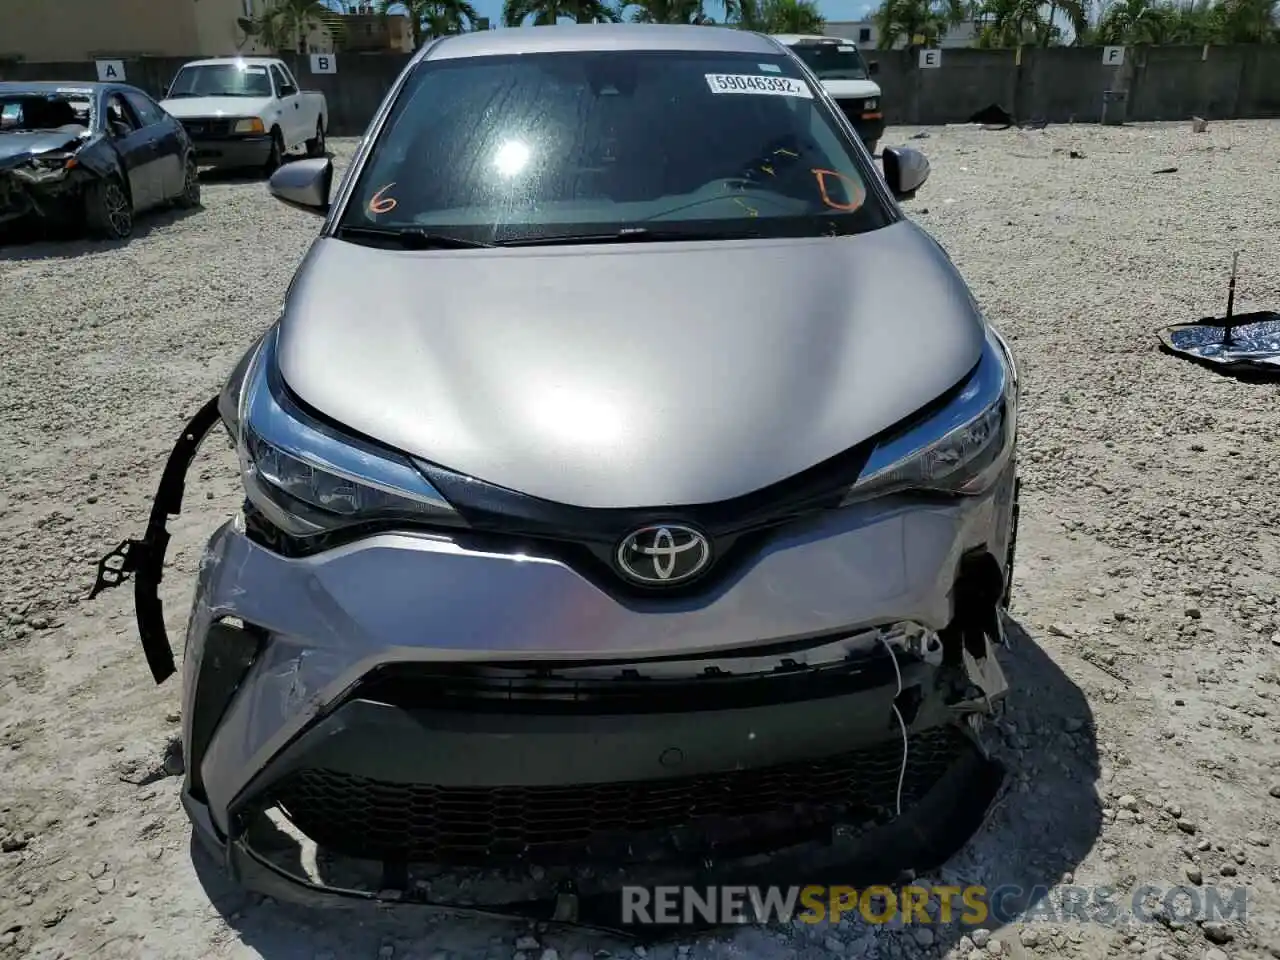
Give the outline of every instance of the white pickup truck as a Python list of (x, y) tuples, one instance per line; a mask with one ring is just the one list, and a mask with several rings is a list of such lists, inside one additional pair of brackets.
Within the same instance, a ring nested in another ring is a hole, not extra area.
[(200, 165), (230, 168), (258, 167), (269, 173), (279, 166), (286, 152), (304, 148), (308, 157), (325, 155), (328, 123), (327, 103), (322, 92), (301, 91), (296, 80), (282, 59), (246, 57), (208, 59), (189, 62), (178, 71), (160, 106), (182, 123), (195, 145)]

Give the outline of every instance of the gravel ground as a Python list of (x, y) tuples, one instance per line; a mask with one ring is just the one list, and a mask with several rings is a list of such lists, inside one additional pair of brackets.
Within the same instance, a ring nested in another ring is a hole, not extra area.
[[(650, 949), (650, 956), (798, 958), (1051, 956), (1204, 958), (1280, 956), (1280, 752), (1280, 637), (1276, 387), (1238, 384), (1155, 352), (1153, 327), (1222, 310), (1231, 249), (1243, 250), (1238, 308), (1280, 307), (1279, 122), (1233, 122), (1193, 135), (1186, 125), (994, 131), (938, 127), (912, 143), (932, 157), (934, 176), (910, 209), (949, 249), (985, 308), (1014, 341), (1025, 381), (1022, 428), (1025, 500), (1013, 613), (1018, 626), (1007, 666), (1018, 691), (995, 739), (1015, 778), (1003, 804), (941, 879), (983, 884), (1108, 885), (1126, 895), (1144, 884), (1248, 887), (1248, 923), (1038, 921), (991, 930), (852, 926), (741, 930), (730, 936)], [(128, 589), (84, 603), (98, 555), (141, 529), (164, 458), (188, 414), (214, 391), (245, 345), (270, 322), (318, 221), (271, 202), (260, 182), (212, 181), (201, 212), (147, 218), (127, 246), (75, 243), (0, 249), (0, 562), (0, 956), (210, 958), (587, 958), (600, 949), (629, 954), (628, 946), (499, 924), (294, 910), (237, 892), (203, 857), (194, 855), (164, 753), (177, 728), (178, 686), (151, 684), (136, 639)], [(188, 511), (175, 525), (174, 571), (164, 585), (174, 630), (181, 627), (201, 538), (234, 507), (236, 478), (230, 451), (209, 443), (190, 484)], [(889, 131), (885, 143), (905, 142), (915, 129)], [(354, 144), (332, 144), (342, 160)]]

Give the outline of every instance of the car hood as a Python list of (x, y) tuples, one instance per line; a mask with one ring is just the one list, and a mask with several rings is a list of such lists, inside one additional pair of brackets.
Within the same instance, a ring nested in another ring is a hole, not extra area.
[(163, 100), (160, 105), (165, 111), (176, 118), (183, 119), (187, 118), (248, 117), (260, 116), (270, 102), (270, 97), (182, 97)]
[(18, 162), (32, 156), (78, 144), (79, 138), (63, 132), (54, 131), (40, 132), (12, 132), (0, 133), (0, 165), (7, 165), (12, 162)]
[(600, 508), (690, 505), (726, 500), (783, 480), (860, 443), (921, 408), (960, 381), (979, 359), (985, 330), (974, 300), (946, 255), (926, 233), (906, 220), (868, 234), (834, 238), (416, 252), (369, 248), (330, 238), (317, 240), (296, 276), (281, 323), (278, 356), (282, 378), (303, 402), (348, 428), (454, 471), (554, 502)]

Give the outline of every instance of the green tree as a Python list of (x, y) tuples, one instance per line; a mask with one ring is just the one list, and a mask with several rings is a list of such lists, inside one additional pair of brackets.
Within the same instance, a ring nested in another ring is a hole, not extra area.
[(579, 23), (600, 22), (618, 22), (621, 18), (619, 12), (603, 0), (505, 0), (502, 15), (504, 25), (510, 27), (523, 26), (531, 20), (534, 25), (551, 25), (567, 18)]
[(713, 22), (706, 14), (702, 0), (633, 0), (623, 5), (622, 10), (625, 19), (638, 23), (700, 24), (707, 24)]
[[(334, 11), (319, 0), (275, 0), (275, 2), (260, 19), (270, 21), (272, 25), (267, 32), (273, 34), (277, 40), (274, 49), (283, 49), (280, 41), (287, 37), (291, 42), (293, 51), (304, 55), (307, 51), (306, 39), (311, 30), (318, 26), (328, 26), (330, 21), (334, 19)], [(333, 37), (336, 43), (340, 41), (340, 37)]]
[(725, 4), (730, 22), (741, 28), (766, 33), (821, 34), (826, 22), (814, 0), (733, 0)]
[(882, 49), (890, 49), (900, 40), (904, 40), (909, 44), (915, 43), (917, 37), (923, 37), (926, 46), (935, 45), (944, 36), (949, 28), (962, 22), (967, 14), (962, 0), (884, 0), (872, 17), (879, 35), (878, 44)]
[(415, 49), (421, 46), (426, 39), (465, 32), (473, 28), (479, 16), (473, 5), (465, 0), (378, 0), (377, 9), (384, 16), (399, 14), (408, 16)]
[(973, 14), (977, 31), (977, 45), (981, 47), (1011, 47), (1021, 45), (1037, 45), (1046, 47), (1063, 39), (1061, 21), (1065, 20), (1070, 25), (1075, 44), (1083, 43), (1088, 34), (1088, 0), (1013, 0), (985, 0)]

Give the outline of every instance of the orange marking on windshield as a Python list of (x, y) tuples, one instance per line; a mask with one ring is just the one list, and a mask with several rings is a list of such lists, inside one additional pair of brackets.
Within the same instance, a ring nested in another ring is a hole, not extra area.
[[(845, 212), (851, 212), (860, 208), (865, 200), (865, 191), (861, 185), (852, 178), (833, 170), (815, 168), (810, 171), (814, 176), (819, 188), (821, 200), (827, 206), (833, 209)], [(827, 181), (827, 177), (834, 177), (839, 180), (850, 198), (848, 202), (840, 202), (833, 199), (830, 195)]]
[(375, 215), (391, 212), (398, 205), (395, 197), (384, 197), (386, 192), (396, 185), (394, 181), (380, 188), (369, 201), (367, 208), (368, 212)]

